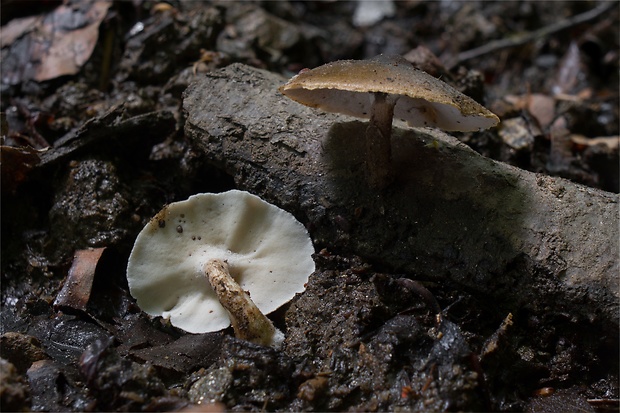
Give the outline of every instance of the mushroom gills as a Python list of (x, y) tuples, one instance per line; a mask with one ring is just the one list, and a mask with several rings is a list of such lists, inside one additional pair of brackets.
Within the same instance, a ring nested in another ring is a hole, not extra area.
[(370, 118), (371, 114), (371, 107), (373, 99), (373, 95), (368, 93), (362, 92), (345, 91), (327, 88), (321, 89), (306, 89), (299, 88), (295, 89), (291, 89), (286, 92), (286, 96), (299, 103), (329, 112), (341, 113), (347, 115), (360, 118)]
[(429, 102), (423, 99), (401, 96), (394, 108), (394, 117), (406, 121), (408, 126), (413, 127), (436, 127), (448, 131), (457, 131), (470, 132), (482, 130), (495, 126), (497, 122), (493, 117), (484, 117), (483, 114), (466, 116), (457, 108), (451, 105), (446, 104)]
[[(411, 127), (436, 127), (448, 131), (460, 131), (469, 132), (482, 130), (490, 128), (497, 124), (497, 119), (483, 114), (465, 115), (454, 105), (433, 102), (420, 98), (413, 98), (401, 95), (387, 94), (390, 100), (395, 101), (394, 112), (394, 117), (403, 120)], [(341, 113), (350, 116), (367, 119), (371, 118), (371, 109), (374, 97), (371, 93), (326, 89), (292, 89), (287, 91), (287, 96), (296, 101), (315, 108), (330, 112)]]

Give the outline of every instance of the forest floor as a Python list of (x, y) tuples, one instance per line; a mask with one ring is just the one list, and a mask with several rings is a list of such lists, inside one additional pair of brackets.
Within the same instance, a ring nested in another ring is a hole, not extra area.
[(315, 255), (317, 270), (310, 278), (306, 291), (270, 316), (287, 335), (280, 351), (233, 338), (231, 329), (215, 333), (189, 334), (142, 312), (129, 293), (125, 272), (135, 236), (164, 205), (200, 192), (220, 192), (237, 187), (233, 177), (201, 157), (200, 150), (185, 134), (184, 90), (196, 79), (235, 62), (291, 77), (302, 69), (341, 59), (366, 59), (382, 53), (400, 55), (482, 103), (501, 118), (500, 126), (485, 132), (453, 134), (481, 155), (536, 173), (563, 178), (617, 195), (619, 191), (619, 7), (617, 2), (424, 2), (413, 0), (394, 2), (317, 1), (299, 2), (66, 1), (2, 2), (2, 256), (0, 394), (3, 411), (123, 411), (324, 410), (503, 411), (619, 411), (618, 332), (574, 320), (570, 313), (501, 313), (474, 293), (434, 282), (426, 285), (443, 309), (444, 324), (438, 332), (435, 315), (413, 292), (392, 280), (414, 274), (381, 274), (369, 259), (326, 244)]

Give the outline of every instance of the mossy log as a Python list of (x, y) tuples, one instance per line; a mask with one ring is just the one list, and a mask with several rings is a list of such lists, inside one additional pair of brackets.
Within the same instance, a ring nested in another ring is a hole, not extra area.
[(205, 161), (221, 168), (233, 177), (238, 188), (251, 192), (291, 212), (307, 226), (317, 247), (340, 252), (357, 254), (372, 263), (376, 270), (400, 274), (466, 290), (500, 311), (526, 311), (564, 314), (575, 322), (593, 323), (611, 334), (618, 334), (618, 302), (619, 246), (618, 195), (583, 186), (566, 180), (528, 172), (481, 156), (451, 136), (436, 130), (394, 127), (392, 142), (394, 181), (384, 190), (374, 190), (366, 183), (364, 135), (367, 123), (305, 107), (284, 97), (276, 89), (287, 80), (279, 75), (238, 64), (234, 64), (195, 80), (184, 93), (184, 108), (187, 115), (185, 131)]

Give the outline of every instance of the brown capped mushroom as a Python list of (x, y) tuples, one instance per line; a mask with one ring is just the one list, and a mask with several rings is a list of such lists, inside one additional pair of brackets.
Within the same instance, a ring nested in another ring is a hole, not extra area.
[(304, 105), (351, 116), (371, 119), (366, 132), (369, 180), (373, 187), (383, 187), (389, 182), (391, 153), (390, 144), (392, 121), (394, 116), (407, 122), (408, 126), (419, 127), (426, 126), (439, 128), (448, 131), (476, 131), (496, 126), (499, 121), (497, 116), (481, 105), (444, 82), (414, 67), (401, 56), (380, 55), (370, 60), (345, 60), (329, 63), (311, 70), (302, 71), (279, 89), (286, 96)]

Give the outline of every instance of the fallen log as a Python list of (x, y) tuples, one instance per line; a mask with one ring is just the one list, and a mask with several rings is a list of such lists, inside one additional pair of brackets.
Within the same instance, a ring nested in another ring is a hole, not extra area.
[(205, 161), (222, 168), (233, 177), (238, 188), (249, 191), (291, 212), (307, 226), (317, 247), (360, 255), (374, 264), (376, 270), (397, 273), (466, 290), (500, 311), (527, 311), (566, 314), (572, 321), (592, 323), (617, 335), (618, 328), (618, 276), (619, 270), (618, 195), (579, 185), (566, 180), (528, 172), (481, 156), (451, 136), (435, 130), (394, 128), (392, 141), (395, 181), (382, 191), (372, 190), (365, 181), (365, 123), (348, 117), (325, 113), (300, 105), (285, 98), (276, 89), (286, 81), (279, 75), (238, 64), (234, 64), (198, 79), (189, 86), (184, 95), (184, 108), (187, 114), (185, 130)]

